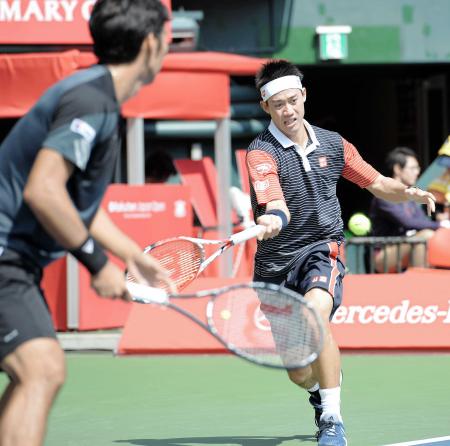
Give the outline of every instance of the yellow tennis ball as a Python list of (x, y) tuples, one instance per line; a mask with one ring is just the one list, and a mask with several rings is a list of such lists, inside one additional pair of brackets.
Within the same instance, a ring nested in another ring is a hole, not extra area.
[(364, 236), (368, 234), (371, 230), (371, 221), (367, 216), (362, 213), (356, 213), (352, 215), (348, 222), (348, 228), (354, 235), (359, 236)]
[(220, 314), (222, 319), (225, 320), (229, 320), (231, 316), (231, 312), (228, 310), (222, 310)]

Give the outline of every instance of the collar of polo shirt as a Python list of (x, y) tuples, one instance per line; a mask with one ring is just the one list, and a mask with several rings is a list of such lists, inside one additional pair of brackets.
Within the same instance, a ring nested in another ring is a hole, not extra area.
[(273, 80), (267, 83), (260, 88), (261, 97), (263, 101), (267, 101), (271, 97), (276, 94), (284, 90), (293, 89), (293, 88), (303, 90), (303, 87), (299, 76), (293, 75), (288, 75)]

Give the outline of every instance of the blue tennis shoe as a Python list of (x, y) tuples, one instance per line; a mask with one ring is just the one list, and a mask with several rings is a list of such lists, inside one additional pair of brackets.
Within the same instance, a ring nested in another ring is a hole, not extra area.
[(342, 422), (335, 421), (332, 417), (325, 420), (320, 420), (319, 424), (318, 441), (318, 446), (347, 446), (347, 441), (344, 426)]

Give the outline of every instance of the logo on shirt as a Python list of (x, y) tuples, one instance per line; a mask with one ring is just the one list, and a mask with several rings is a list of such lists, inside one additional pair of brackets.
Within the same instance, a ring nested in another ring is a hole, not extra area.
[(314, 283), (317, 282), (321, 282), (326, 283), (327, 281), (327, 277), (325, 276), (315, 276), (312, 278), (312, 282)]
[(323, 168), (327, 167), (327, 157), (325, 156), (321, 156), (318, 158), (319, 164), (319, 165), (322, 169)]
[(255, 169), (258, 174), (265, 174), (269, 172), (271, 168), (271, 165), (268, 163), (263, 163), (256, 166)]
[(76, 118), (71, 122), (70, 129), (71, 131), (78, 134), (84, 138), (88, 143), (92, 143), (96, 135), (96, 132), (94, 128), (89, 124), (81, 119)]
[(263, 180), (265, 181), (255, 181), (254, 186), (255, 191), (257, 192), (261, 192), (267, 190), (269, 187), (269, 181), (267, 180)]

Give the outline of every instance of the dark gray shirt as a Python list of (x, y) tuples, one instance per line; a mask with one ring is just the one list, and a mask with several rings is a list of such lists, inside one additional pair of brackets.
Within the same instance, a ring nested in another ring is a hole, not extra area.
[(57, 151), (76, 167), (67, 184), (68, 192), (85, 225), (89, 226), (97, 211), (106, 188), (111, 180), (116, 158), (120, 145), (118, 134), (119, 105), (116, 99), (112, 78), (106, 66), (96, 65), (64, 79), (48, 89), (35, 105), (15, 126), (0, 146), (0, 249), (7, 248), (16, 251), (42, 267), (64, 254), (65, 250), (46, 232), (23, 200), (23, 191), (33, 164), (38, 152), (41, 148), (47, 148)]

